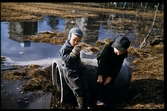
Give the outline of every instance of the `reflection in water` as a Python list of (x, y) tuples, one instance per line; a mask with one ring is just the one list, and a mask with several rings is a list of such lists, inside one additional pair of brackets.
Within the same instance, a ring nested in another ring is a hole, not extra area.
[(84, 38), (83, 36), (82, 42), (89, 44), (90, 44), (94, 45), (95, 43), (98, 39), (98, 33), (95, 33), (96, 30), (99, 30), (99, 24), (98, 24), (95, 22), (99, 19), (97, 18), (74, 18), (72, 19), (66, 19), (65, 22), (66, 20), (65, 32), (68, 33), (71, 28), (74, 27), (80, 27), (83, 32)]
[[(137, 33), (142, 33), (139, 31), (143, 31), (140, 26), (144, 27), (148, 26), (149, 19), (143, 23), (143, 19), (135, 19), (138, 18), (134, 15), (119, 14), (113, 13), (100, 13), (98, 17), (68, 18), (62, 18), (55, 16), (45, 16), (44, 19), (37, 22), (1, 22), (1, 40), (2, 45), (1, 49), (1, 53), (3, 56), (7, 56), (15, 60), (34, 60), (47, 58), (54, 57), (59, 57), (58, 54), (59, 49), (62, 45), (52, 45), (48, 44), (38, 43), (23, 41), (22, 39), (23, 35), (25, 37), (28, 35), (35, 35), (39, 33), (39, 32), (50, 31), (60, 31), (66, 33), (64, 34), (68, 34), (69, 30), (73, 27), (77, 26), (81, 28), (83, 32), (84, 36), (82, 40), (82, 42), (92, 45), (96, 45), (95, 44), (97, 40), (103, 41), (106, 38), (110, 38), (112, 41), (117, 35), (122, 34), (126, 34), (126, 36), (132, 41), (133, 39), (133, 45), (137, 47), (135, 40), (139, 41), (139, 36), (137, 39), (136, 34)], [(92, 54), (83, 52), (81, 56), (83, 57), (90, 58), (94, 57)], [(160, 35), (161, 34), (163, 30), (162, 28), (158, 31)], [(133, 21), (133, 20), (137, 20), (136, 24), (135, 25)], [(24, 52), (24, 54), (20, 55), (19, 52)], [(153, 29), (156, 30), (158, 29)]]
[[(22, 41), (22, 36), (26, 37), (26, 35), (34, 35), (41, 31), (61, 31), (67, 33), (68, 33), (71, 28), (75, 26), (78, 26), (83, 30), (84, 34), (83, 42), (94, 45), (97, 40), (104, 40), (105, 38), (109, 38), (113, 39), (115, 37), (119, 34), (126, 34), (130, 39), (131, 40), (135, 38), (136, 39), (134, 35), (137, 32), (137, 28), (139, 29), (143, 28), (144, 29), (145, 25), (150, 26), (145, 22), (149, 22), (148, 21), (142, 22), (144, 21), (139, 21), (140, 25), (136, 24), (133, 24), (133, 27), (129, 30), (128, 30), (128, 26), (124, 24), (120, 25), (125, 26), (124, 29), (129, 31), (127, 33), (123, 32), (121, 32), (117, 29), (115, 29), (111, 27), (111, 22), (116, 21), (120, 18), (125, 18), (129, 16), (122, 14), (99, 14), (99, 18), (71, 18), (65, 19), (57, 17), (45, 17), (42, 21), (34, 22), (1, 22), (1, 56), (5, 56), (7, 60), (6, 64), (1, 64), (1, 69), (2, 69), (4, 65), (6, 69), (6, 66), (15, 65), (13, 64), (20, 65), (37, 64), (44, 65), (48, 64), (50, 65), (55, 58), (59, 56), (58, 52), (61, 47), (61, 45), (54, 45), (42, 43), (38, 43), (32, 42)], [(12, 93), (8, 96), (1, 96), (4, 97), (10, 97), (6, 100), (16, 106), (14, 108), (18, 105), (14, 103), (18, 101), (14, 98), (18, 98), (19, 97), (10, 98), (13, 97)], [(88, 53), (84, 52), (81, 51), (81, 56), (84, 58), (95, 58), (95, 56)], [(159, 33), (159, 36), (162, 33), (163, 27), (161, 28), (156, 28), (155, 27), (154, 32)], [(12, 87), (7, 86), (11, 93), (11, 87), (17, 89), (12, 85), (14, 84), (6, 84), (11, 86)], [(20, 52), (24, 52), (21, 55)], [(138, 30), (139, 31), (145, 31), (143, 30)], [(139, 37), (137, 39), (139, 42)], [(141, 26), (142, 23), (143, 26)], [(14, 85), (17, 86), (19, 85)], [(16, 96), (18, 95), (13, 95)]]
[(30, 41), (24, 41), (19, 44), (23, 47), (30, 47), (31, 43)]
[(51, 15), (48, 19), (48, 25), (50, 25), (53, 30), (57, 30), (58, 29), (57, 26), (59, 22), (59, 20), (57, 16), (56, 17), (52, 16)]
[(23, 41), (22, 39), (23, 35), (25, 37), (27, 35), (33, 35), (37, 34), (37, 24), (38, 26), (37, 22), (9, 22), (9, 38), (16, 41), (20, 43), (22, 47), (30, 47), (30, 42), (28, 41)]
[(21, 22), (21, 25), (23, 29), (23, 35), (33, 35), (37, 34), (37, 24), (38, 26), (37, 22)]
[(39, 32), (48, 31), (59, 31), (63, 32), (65, 29), (65, 20), (62, 18), (55, 16), (45, 16), (43, 20), (39, 21), (38, 22), (38, 34)]
[[(59, 45), (55, 45), (43, 43), (38, 43), (27, 41), (22, 41), (22, 38), (23, 36), (26, 37), (23, 33), (24, 32), (23, 29), (24, 29), (20, 22), (1, 22), (1, 28), (2, 26), (1, 35), (1, 55), (10, 58), (7, 60), (13, 61), (14, 64), (17, 61), (30, 61), (44, 59), (48, 58), (49, 59), (53, 58), (58, 57), (58, 50), (59, 50), (61, 46)], [(33, 26), (32, 25), (28, 25), (31, 26)], [(29, 33), (27, 32), (26, 32), (27, 34)], [(35, 31), (33, 32), (36, 33)], [(31, 24), (31, 22), (29, 23)], [(30, 26), (29, 28), (31, 28)], [(34, 29), (36, 30), (38, 29)], [(31, 32), (32, 34), (32, 31)], [(54, 50), (51, 50), (52, 49)]]

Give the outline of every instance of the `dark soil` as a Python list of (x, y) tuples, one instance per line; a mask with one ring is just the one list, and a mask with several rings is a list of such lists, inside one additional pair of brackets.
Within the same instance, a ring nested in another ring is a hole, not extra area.
[[(1, 109), (49, 109), (75, 109), (75, 105), (62, 103), (60, 102), (59, 93), (55, 89), (52, 84), (51, 66), (44, 67), (34, 64), (27, 66), (12, 66), (16, 69), (8, 70), (1, 70)], [(162, 41), (161, 43), (154, 45), (147, 44), (146, 48), (142, 49), (131, 46), (128, 50), (129, 52), (129, 56), (134, 58), (131, 64), (132, 68), (132, 80), (130, 88), (121, 93), (117, 98), (116, 105), (116, 109), (164, 109), (164, 45)], [(27, 2), (29, 3), (11, 2), (1, 2), (1, 21), (18, 21), (22, 20), (31, 21), (36, 21), (42, 19), (43, 15), (54, 15), (66, 18), (69, 17), (98, 16), (95, 14), (84, 13), (77, 15), (72, 13), (67, 10), (70, 9), (74, 9), (88, 11), (98, 11), (111, 12), (124, 13), (139, 14), (139, 16), (146, 16), (152, 18), (155, 12), (148, 12), (141, 13), (134, 11), (119, 10), (90, 7), (69, 4), (51, 3), (35, 3)], [(67, 38), (67, 34), (60, 32), (50, 32), (46, 31), (37, 35), (38, 39), (34, 35), (24, 39), (39, 42), (44, 42), (52, 44), (63, 44)], [(92, 46), (87, 44), (82, 44), (83, 49), (95, 52), (99, 51), (102, 48), (99, 46), (106, 44), (109, 40), (104, 40), (103, 42), (97, 41), (96, 46)], [(157, 19), (163, 19), (163, 14), (158, 12)], [(35, 101), (41, 99), (43, 106), (39, 107), (35, 106), (41, 104)], [(6, 99), (12, 99), (17, 101), (16, 103), (8, 102), (7, 103)], [(1, 54), (1, 64), (5, 61), (5, 57)], [(50, 99), (50, 101), (46, 100), (48, 104), (46, 104), (45, 96)], [(9, 86), (12, 84), (17, 84), (17, 86)], [(17, 98), (15, 98), (15, 94), (12, 93), (17, 93)], [(9, 91), (12, 95), (8, 96)], [(31, 102), (31, 105), (26, 104)], [(9, 98), (5, 98), (6, 95)], [(19, 99), (23, 97), (25, 99)]]

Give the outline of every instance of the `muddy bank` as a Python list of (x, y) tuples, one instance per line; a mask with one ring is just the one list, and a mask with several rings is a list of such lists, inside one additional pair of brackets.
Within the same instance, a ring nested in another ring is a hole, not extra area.
[[(27, 92), (24, 92), (21, 90), (23, 82), (24, 81), (18, 80), (7, 81), (1, 80), (1, 109), (50, 109), (50, 105), (52, 94), (52, 92), (46, 91)], [(2, 85), (3, 83), (3, 87)]]
[[(52, 84), (51, 75), (51, 63), (48, 67), (43, 67), (37, 64), (33, 64), (29, 65), (25, 65), (11, 66), (15, 69), (7, 70), (1, 70), (1, 109), (75, 109), (75, 105), (69, 104), (64, 104), (60, 103), (59, 93), (55, 89)], [(116, 109), (164, 109), (164, 45), (162, 41), (157, 44), (151, 45), (149, 42), (146, 47), (147, 48), (141, 49), (137, 48), (132, 45), (128, 50), (130, 58), (133, 60), (131, 64), (132, 74), (132, 82), (130, 88), (119, 95), (116, 102)], [(5, 2), (1, 4), (1, 11), (2, 15), (1, 17), (1, 21), (18, 21), (22, 20), (29, 21), (36, 21), (42, 19), (44, 15), (58, 15), (65, 18), (76, 17), (83, 17), (90, 16), (95, 17), (98, 15), (82, 12), (79, 14), (74, 13), (76, 9), (79, 10), (89, 11), (89, 10), (109, 12), (116, 11), (119, 13), (129, 13), (136, 14), (140, 17), (148, 18), (150, 19), (154, 17), (154, 12), (152, 13), (132, 11), (95, 8), (83, 6), (77, 6), (65, 4), (40, 3), (19, 3)], [(42, 33), (37, 36), (31, 36), (25, 39), (30, 41), (41, 42), (55, 44), (62, 44), (67, 37), (67, 33), (57, 32), (46, 32), (48, 31)], [(108, 39), (103, 42), (97, 41), (96, 46), (92, 46), (87, 44), (83, 44), (83, 49), (93, 52), (99, 51), (102, 46), (110, 40)], [(125, 20), (123, 21), (116, 21), (111, 25), (116, 24), (117, 29), (123, 29), (121, 24), (127, 23), (127, 25), (137, 23), (133, 21)], [(136, 34), (140, 34), (141, 32), (143, 33), (139, 36), (144, 38), (148, 31), (148, 26), (145, 30), (137, 30)], [(158, 12), (156, 20), (163, 21), (163, 14)], [(150, 38), (155, 36), (162, 37), (163, 33), (155, 34), (151, 35), (150, 34)], [(1, 65), (5, 61), (5, 57), (1, 56)], [(160, 24), (156, 24), (155, 27), (160, 27)], [(70, 12), (69, 9), (73, 9), (75, 10)], [(139, 26), (142, 23), (138, 23)], [(120, 23), (119, 25), (116, 23)]]

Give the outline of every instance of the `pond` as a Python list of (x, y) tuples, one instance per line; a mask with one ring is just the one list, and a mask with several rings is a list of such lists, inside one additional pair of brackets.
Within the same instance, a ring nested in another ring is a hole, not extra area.
[[(50, 66), (45, 69), (47, 77), (52, 73), (51, 72), (51, 64), (53, 60), (58, 58), (59, 56), (58, 52), (62, 45), (56, 44), (55, 45), (48, 43), (41, 43), (34, 40), (30, 41), (23, 41), (21, 37), (30, 37), (31, 35), (36, 38), (40, 37), (41, 32), (45, 32), (49, 31), (53, 32), (60, 31), (67, 34), (73, 26), (79, 26), (83, 30), (84, 36), (82, 42), (93, 45), (95, 45), (97, 40), (102, 41), (106, 38), (114, 39), (117, 35), (121, 34), (125, 34), (130, 40), (132, 44), (130, 50), (133, 53), (133, 47), (137, 47), (142, 43), (143, 39), (148, 33), (153, 21), (154, 14), (147, 16), (147, 14), (140, 14), (144, 12), (135, 13), (135, 15), (129, 14), (122, 14), (125, 12), (117, 13), (106, 13), (102, 12), (98, 13), (92, 11), (94, 10), (84, 12), (73, 8), (66, 10), (71, 11), (77, 15), (70, 18), (61, 18), (57, 16), (45, 16), (42, 20), (36, 21), (32, 21), (37, 19), (30, 18), (27, 22), (20, 17), (25, 17), (25, 13), (29, 14), (30, 12), (34, 10), (35, 14), (39, 15), (50, 8), (52, 9), (56, 7), (54, 6), (44, 8), (36, 12), (36, 7), (43, 6), (47, 6), (40, 3), (34, 4), (28, 4), (35, 7), (25, 8), (29, 5), (25, 4), (19, 5), (18, 11), (14, 10), (15, 12), (19, 12), (22, 16), (15, 17), (15, 13), (14, 13), (14, 17), (6, 12), (8, 9), (3, 10), (4, 17), (6, 18), (5, 14), (12, 19), (7, 19), (7, 21), (1, 22), (1, 60), (2, 60), (2, 56), (6, 56), (7, 61), (2, 61), (1, 62), (1, 75), (5, 74), (9, 78), (15, 77), (15, 70), (9, 70), (16, 68), (12, 65), (22, 65), (37, 64), (46, 66), (46, 64)], [(129, 91), (120, 96), (121, 99), (118, 102), (118, 109), (126, 109), (130, 108), (137, 109), (160, 108), (160, 107), (164, 108), (164, 104), (163, 87), (163, 80), (158, 80), (163, 76), (163, 69), (161, 59), (163, 62), (163, 56), (159, 55), (151, 54), (147, 52), (141, 53), (145, 59), (136, 59), (140, 62), (137, 61), (138, 66), (133, 66), (134, 71), (133, 73), (133, 79), (132, 86)], [(36, 83), (41, 83), (37, 85), (41, 87), (41, 84), (46, 83), (45, 78), (39, 79), (39, 82), (37, 77), (28, 78), (29, 74), (36, 74), (35, 72), (37, 71), (37, 75), (42, 75), (38, 73), (43, 69), (36, 70), (36, 69), (28, 71), (27, 68), (20, 68), (26, 70), (26, 76), (24, 76), (24, 79), (18, 80), (14, 79), (14, 81), (9, 81), (1, 78), (1, 103), (2, 109), (48, 109), (52, 108), (57, 109), (71, 109), (72, 107), (68, 105), (66, 106), (62, 105), (59, 100), (59, 95), (56, 96), (57, 92), (48, 90), (46, 91), (36, 90)], [(164, 24), (162, 16), (160, 19), (157, 17), (153, 28), (148, 38), (163, 37)], [(95, 53), (85, 52), (82, 49), (81, 54), (82, 58), (95, 58)], [(93, 17), (72, 18), (74, 17), (78, 17), (77, 12), (78, 14), (84, 16), (80, 13), (87, 14), (93, 14)], [(24, 21), (9, 22), (8, 20), (18, 20), (18, 18)], [(32, 91), (22, 92), (22, 88), (28, 89)], [(10, 8), (13, 10), (13, 5), (17, 9), (17, 5), (11, 4)], [(28, 9), (28, 11), (23, 13), (21, 12), (25, 9)], [(47, 79), (47, 83), (51, 83), (50, 79)], [(152, 100), (155, 100), (154, 105), (152, 105)], [(66, 11), (63, 6), (61, 9)], [(45, 87), (49, 86), (47, 84), (43, 86)], [(99, 15), (94, 17), (94, 13), (95, 14)], [(142, 91), (146, 92), (143, 94), (141, 94)], [(142, 76), (141, 70), (142, 68), (143, 74)], [(16, 77), (18, 77), (18, 73), (16, 73)], [(158, 88), (158, 91), (153, 89)], [(64, 16), (67, 14), (63, 12)], [(158, 81), (155, 79), (153, 79), (157, 77)], [(28, 86), (25, 84), (29, 82)], [(149, 96), (144, 94), (148, 93)], [(99, 7), (99, 12), (101, 9)], [(11, 77), (11, 73), (13, 74)], [(132, 54), (134, 55), (137, 53)], [(150, 55), (147, 57), (145, 56)]]
[[(131, 21), (136, 19), (136, 16), (134, 15), (119, 14), (113, 13), (101, 13), (97, 16), (99, 17), (75, 18), (62, 18), (55, 16), (45, 16), (42, 20), (34, 22), (27, 22), (23, 21), (19, 22), (1, 22), (1, 56), (5, 56), (7, 61), (3, 64), (0, 64), (2, 68), (7, 66), (19, 64), (21, 65), (32, 64), (34, 63), (44, 65), (48, 64), (50, 65), (54, 59), (59, 57), (59, 56), (58, 52), (61, 47), (61, 45), (54, 45), (46, 43), (39, 43), (32, 41), (22, 41), (22, 37), (25, 36), (32, 35), (36, 35), (40, 33), (40, 32), (49, 31), (60, 31), (66, 33), (68, 33), (71, 28), (75, 26), (79, 26), (82, 30), (84, 34), (84, 36), (88, 36), (87, 37), (83, 37), (82, 42), (89, 44), (94, 45), (97, 40), (103, 41), (106, 38), (110, 38), (112, 41), (117, 35), (121, 34), (125, 34), (130, 40), (135, 47), (138, 47), (139, 43), (134, 40), (138, 40), (140, 38), (136, 36), (137, 24), (133, 24), (132, 22), (128, 24), (127, 23), (124, 25), (120, 24), (119, 28), (116, 28), (116, 26), (110, 24), (116, 21), (118, 21), (128, 19)], [(94, 55), (89, 56), (89, 54), (83, 53), (82, 52), (82, 57), (90, 58), (94, 58), (96, 56)], [(151, 24), (150, 20), (146, 21)]]

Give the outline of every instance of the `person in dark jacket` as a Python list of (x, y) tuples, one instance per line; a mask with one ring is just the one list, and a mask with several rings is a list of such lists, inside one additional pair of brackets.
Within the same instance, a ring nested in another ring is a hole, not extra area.
[(128, 55), (127, 49), (128, 49), (130, 45), (130, 41), (129, 40), (126, 36), (122, 35), (119, 35), (112, 41), (107, 44), (106, 45), (98, 55), (97, 54), (98, 68), (97, 72), (98, 76), (97, 81), (99, 86), (98, 87), (98, 94), (97, 101), (96, 105), (100, 106), (101, 105), (106, 105), (110, 108), (114, 108), (114, 100), (116, 88), (114, 88), (115, 80), (120, 70), (124, 60)]
[(87, 81), (85, 76), (83, 72), (83, 65), (82, 65), (80, 56), (81, 46), (78, 45), (81, 40), (83, 36), (83, 33), (79, 27), (75, 27), (71, 29), (69, 33), (68, 38), (60, 50), (59, 53), (62, 61), (63, 69), (64, 72), (63, 72), (65, 80), (70, 89), (72, 90), (74, 95), (76, 98), (78, 104), (78, 108), (76, 109), (89, 109), (90, 107), (89, 100), (90, 96), (89, 98), (90, 93), (88, 87), (88, 81)]

